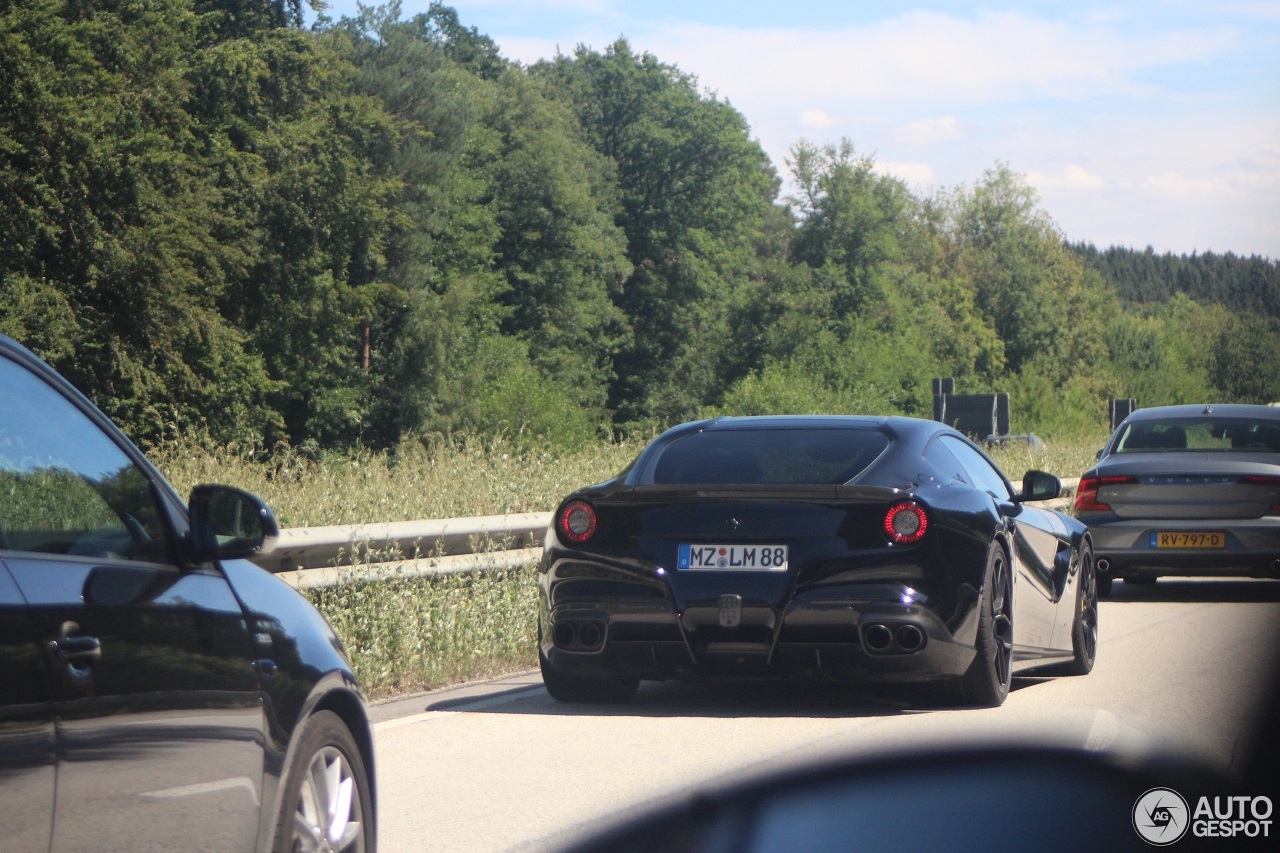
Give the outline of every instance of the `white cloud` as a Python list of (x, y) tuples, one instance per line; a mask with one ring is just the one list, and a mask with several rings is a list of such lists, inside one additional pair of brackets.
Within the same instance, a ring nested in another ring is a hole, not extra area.
[[(543, 59), (554, 59), (557, 54), (571, 55), (577, 43), (573, 41), (564, 43), (544, 38), (507, 36), (495, 39), (503, 56), (528, 66)], [(601, 50), (608, 42), (597, 42), (592, 45)], [(593, 44), (588, 38), (585, 43)]]
[(1144, 190), (1163, 196), (1174, 198), (1242, 197), (1264, 195), (1280, 190), (1280, 169), (1276, 161), (1277, 153), (1275, 149), (1265, 149), (1251, 154), (1230, 165), (1208, 170), (1206, 174), (1188, 175), (1181, 171), (1171, 169), (1147, 177), (1142, 185)]
[(1099, 190), (1107, 188), (1109, 184), (1107, 180), (1101, 176), (1091, 173), (1080, 165), (1070, 164), (1060, 171), (1053, 173), (1031, 170), (1025, 173), (1028, 182), (1039, 190)]
[[(1142, 91), (1143, 86), (1128, 79), (1135, 71), (1222, 54), (1232, 46), (1236, 34), (1225, 28), (1119, 35), (1105, 28), (1046, 21), (1015, 13), (986, 13), (972, 20), (925, 12), (913, 12), (865, 27), (828, 31), (800, 29), (749, 29), (699, 24), (664, 25), (634, 37), (635, 44), (700, 75), (713, 88), (726, 92), (737, 101), (746, 91), (794, 95), (799, 88), (808, 96), (851, 97), (881, 100), (910, 98), (947, 99), (983, 103), (1033, 96), (1081, 98), (1100, 91)], [(736, 93), (725, 85), (731, 80)]]
[(1280, 190), (1280, 143), (1260, 146), (1248, 152), (1242, 159), (1238, 167), (1233, 174), (1233, 183), (1245, 190)]
[(801, 112), (799, 118), (801, 126), (810, 129), (827, 129), (837, 126), (841, 123), (840, 119), (821, 109), (809, 109)]
[(936, 173), (933, 168), (928, 164), (916, 162), (890, 161), (877, 161), (873, 168), (874, 172), (899, 178), (912, 188), (927, 190), (937, 185)]
[(945, 116), (936, 118), (917, 120), (902, 126), (895, 132), (895, 138), (902, 143), (919, 146), (935, 144), (964, 137), (964, 130), (955, 116)]
[(1190, 178), (1175, 172), (1171, 171), (1148, 177), (1144, 183), (1144, 187), (1160, 195), (1177, 197), (1196, 196), (1213, 196), (1229, 192), (1229, 184), (1224, 178)]

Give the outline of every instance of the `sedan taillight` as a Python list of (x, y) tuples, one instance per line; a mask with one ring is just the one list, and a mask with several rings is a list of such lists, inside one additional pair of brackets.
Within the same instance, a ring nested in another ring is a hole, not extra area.
[(1074, 505), (1074, 509), (1078, 511), (1111, 511), (1110, 505), (1099, 501), (1097, 495), (1100, 487), (1106, 485), (1137, 484), (1137, 477), (1116, 476), (1118, 477), (1086, 477), (1081, 479), (1077, 488)]
[(1276, 488), (1276, 502), (1271, 505), (1267, 512), (1270, 514), (1280, 514), (1280, 477), (1263, 475), (1248, 475), (1240, 478), (1239, 482), (1254, 485)]
[(909, 544), (917, 542), (924, 536), (928, 528), (928, 517), (923, 507), (913, 503), (899, 503), (890, 507), (883, 520), (883, 531), (893, 544)]
[(562, 539), (573, 544), (582, 544), (589, 540), (596, 531), (598, 523), (597, 515), (593, 507), (585, 501), (577, 500), (565, 505), (560, 511), (556, 520), (557, 530)]

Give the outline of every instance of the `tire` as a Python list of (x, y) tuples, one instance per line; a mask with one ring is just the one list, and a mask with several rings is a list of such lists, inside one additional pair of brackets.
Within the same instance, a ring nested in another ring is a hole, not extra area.
[(639, 685), (639, 679), (624, 679), (592, 678), (569, 675), (551, 665), (540, 648), (539, 653), (540, 667), (545, 688), (552, 698), (560, 702), (573, 703), (598, 702), (609, 703), (621, 703), (629, 701), (634, 697)]
[(1096, 660), (1098, 625), (1098, 594), (1100, 587), (1091, 548), (1086, 541), (1081, 552), (1079, 576), (1077, 585), (1072, 634), (1073, 660), (1063, 665), (1059, 671), (1065, 675), (1085, 675), (1091, 671)]
[(1012, 572), (1007, 554), (1000, 542), (993, 542), (989, 549), (983, 587), (979, 600), (979, 623), (975, 643), (976, 655), (968, 670), (958, 681), (959, 703), (967, 706), (994, 707), (1002, 705), (1008, 694), (1011, 682), (1013, 637)]
[(1141, 576), (1124, 577), (1123, 580), (1127, 585), (1144, 586), (1151, 586), (1157, 583), (1157, 576), (1153, 575), (1139, 575)]
[(307, 851), (328, 850), (344, 853), (374, 853), (376, 846), (374, 817), (369, 780), (361, 755), (350, 732), (339, 716), (329, 711), (319, 711), (305, 721), (283, 781), (285, 792), (278, 817), (274, 849), (278, 853), (303, 853)]
[(1106, 598), (1110, 596), (1114, 579), (1110, 573), (1097, 574), (1095, 566), (1095, 578), (1097, 594), (1099, 598)]

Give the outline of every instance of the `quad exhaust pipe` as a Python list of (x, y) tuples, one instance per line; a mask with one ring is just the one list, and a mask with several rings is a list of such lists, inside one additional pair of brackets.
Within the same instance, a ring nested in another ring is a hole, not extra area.
[(863, 630), (863, 643), (868, 652), (874, 654), (909, 654), (920, 650), (926, 645), (927, 637), (920, 627), (912, 623), (887, 624), (878, 622), (866, 625)]
[(573, 646), (577, 641), (577, 629), (573, 624), (566, 622), (561, 622), (556, 624), (553, 633), (553, 641), (555, 645), (561, 648), (568, 648)]
[(606, 631), (605, 624), (596, 620), (565, 620), (557, 622), (552, 631), (552, 641), (556, 647), (567, 651), (586, 652), (596, 652), (603, 648)]
[(903, 651), (908, 653), (916, 651), (923, 647), (925, 643), (925, 637), (923, 633), (915, 624), (903, 624), (897, 630), (894, 635), (898, 645)]
[(872, 624), (865, 629), (865, 643), (870, 650), (878, 652), (885, 652), (889, 650), (893, 641), (893, 634), (888, 627), (882, 624)]

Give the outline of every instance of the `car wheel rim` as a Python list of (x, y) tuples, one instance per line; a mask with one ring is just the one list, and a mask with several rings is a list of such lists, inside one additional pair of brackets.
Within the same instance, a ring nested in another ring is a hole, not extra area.
[(1089, 661), (1093, 660), (1096, 653), (1098, 626), (1098, 608), (1096, 574), (1090, 555), (1082, 567), (1082, 587), (1080, 619), (1082, 630), (1083, 650)]
[(314, 756), (303, 779), (294, 818), (294, 842), (291, 848), (298, 853), (337, 853), (341, 851), (364, 851), (364, 841), (360, 796), (357, 780), (344, 754), (333, 746), (326, 746)]
[(1011, 603), (1008, 585), (1009, 580), (1006, 563), (1002, 552), (995, 557), (992, 573), (992, 600), (993, 634), (995, 642), (995, 662), (996, 673), (1001, 685), (1008, 685), (1011, 677), (1011, 663), (1013, 639)]

